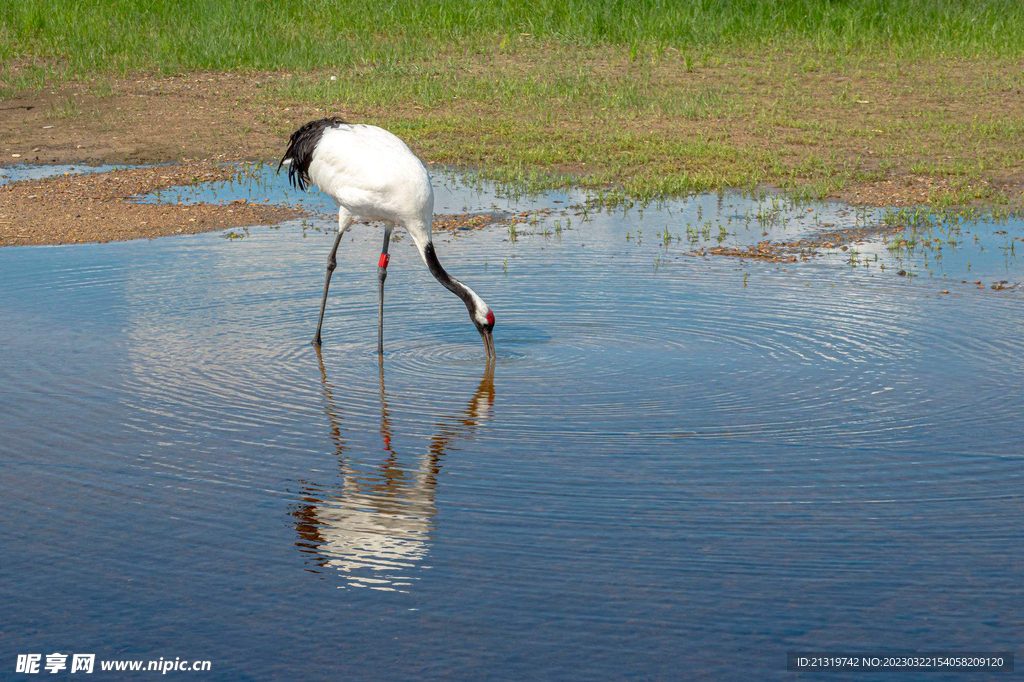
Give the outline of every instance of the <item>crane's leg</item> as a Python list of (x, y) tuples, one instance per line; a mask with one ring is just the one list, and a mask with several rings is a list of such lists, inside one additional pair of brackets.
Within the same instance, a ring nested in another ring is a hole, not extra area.
[(385, 226), (385, 231), (381, 256), (380, 256), (377, 269), (379, 285), (378, 329), (378, 351), (379, 355), (383, 355), (383, 313), (384, 291), (384, 284), (387, 274), (387, 267), (389, 259), (388, 253), (390, 240), (393, 229), (393, 225), (389, 224)]
[(353, 221), (352, 217), (343, 209), (339, 209), (339, 231), (331, 251), (328, 258), (325, 283), (324, 287), (316, 333), (311, 343), (318, 348), (321, 346), (321, 332), (328, 292), (333, 272), (337, 266), (336, 255), (338, 249), (342, 238), (351, 225)]

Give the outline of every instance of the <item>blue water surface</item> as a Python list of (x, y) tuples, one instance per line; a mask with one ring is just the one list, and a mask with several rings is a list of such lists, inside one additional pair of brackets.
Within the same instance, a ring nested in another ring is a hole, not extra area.
[[(696, 197), (645, 210), (586, 210), (575, 192), (516, 200), (438, 173), (439, 212), (553, 210), (511, 232), (504, 226), (436, 236), (439, 259), (495, 309), (498, 361), (491, 371), (463, 304), (432, 280), (408, 237), (392, 245), (387, 292), (383, 367), (376, 356), (376, 265), (382, 230), (360, 225), (343, 239), (319, 356), (311, 345), (332, 221), (318, 216), (226, 240), (221, 233), (124, 243), (0, 249), (0, 584), (3, 612), (0, 664), (11, 673), (17, 653), (95, 653), (98, 659), (209, 659), (208, 679), (455, 679), (786, 678), (786, 651), (1018, 650), (1022, 633), (1024, 329), (1021, 293), (945, 284), (847, 264), (845, 254), (790, 266), (694, 256), (690, 243), (663, 239), (711, 219), (736, 235), (758, 201), (735, 195)], [(824, 203), (814, 210), (841, 222), (846, 207)], [(817, 230), (809, 217), (784, 229)]]

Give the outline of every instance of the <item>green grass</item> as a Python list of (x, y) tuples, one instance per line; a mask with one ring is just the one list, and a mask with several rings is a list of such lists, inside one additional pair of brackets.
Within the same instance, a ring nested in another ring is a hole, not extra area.
[(78, 118), (81, 114), (81, 110), (75, 101), (71, 99), (68, 99), (55, 105), (48, 111), (46, 115), (48, 119), (64, 119), (73, 120)]
[[(907, 175), (935, 180), (921, 190), (937, 207), (966, 203), (1021, 203), (1023, 195), (1004, 180), (1024, 166), (1024, 71), (1024, 3), (1014, 0), (605, 0), (375, 0), (272, 2), (253, 0), (0, 0), (0, 98), (53, 89), (66, 82), (85, 84), (85, 94), (95, 99), (118, 98), (135, 76), (211, 71), (260, 73), (261, 88), (246, 85), (229, 93), (231, 107), (247, 120), (244, 137), (259, 129), (281, 138), (293, 130), (298, 117), (337, 113), (391, 128), (432, 162), (471, 168), (510, 187), (539, 189), (572, 183), (643, 198), (730, 186), (778, 185), (800, 198), (833, 195), (851, 186)], [(107, 117), (90, 110), (79, 89), (73, 98), (56, 91), (47, 115), (106, 132), (120, 125), (146, 98), (124, 99)]]
[(655, 115), (698, 120), (725, 114), (729, 108), (728, 96), (711, 85), (685, 89), (663, 87), (644, 65), (638, 65), (626, 78), (620, 73), (601, 73), (589, 65), (560, 63), (493, 65), (470, 72), (465, 64), (446, 60), (438, 63), (417, 63), (356, 69), (335, 80), (323, 73), (290, 77), (274, 94), (289, 99), (323, 104), (343, 102), (350, 106), (398, 107), (413, 103), (420, 107), (438, 108), (476, 101), (509, 110), (542, 102), (553, 109), (574, 107), (589, 111), (627, 112), (635, 117)]
[(0, 4), (0, 59), (35, 57), (57, 59), (70, 75), (79, 76), (99, 71), (270, 70), (393, 64), (445, 55), (529, 49), (539, 43), (590, 47), (606, 45), (624, 46), (633, 60), (671, 48), (681, 51), (684, 70), (693, 71), (704, 48), (769, 46), (837, 52), (884, 50), (906, 55), (1016, 56), (1024, 52), (1024, 4), (1013, 0), (778, 0), (698, 0), (691, 2), (667, 0), (419, 0), (376, 0), (265, 2), (258, 0), (6, 0)]

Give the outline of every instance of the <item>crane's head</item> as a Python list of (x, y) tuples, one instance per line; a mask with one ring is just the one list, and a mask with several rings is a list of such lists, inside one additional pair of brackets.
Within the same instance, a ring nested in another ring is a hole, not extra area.
[(460, 297), (466, 305), (471, 319), (482, 337), (489, 362), (495, 358), (495, 353), (492, 332), (495, 322), (494, 314), (486, 303), (470, 288), (456, 279), (450, 277), (446, 271), (442, 268), (438, 260), (432, 243), (428, 240), (419, 244), (422, 257), (433, 275), (443, 286)]
[(492, 331), (495, 325), (495, 317), (493, 311), (481, 300), (479, 305), (474, 307), (474, 309), (471, 313), (471, 318), (475, 325), (483, 340), (488, 360), (495, 359), (494, 341), (493, 343)]

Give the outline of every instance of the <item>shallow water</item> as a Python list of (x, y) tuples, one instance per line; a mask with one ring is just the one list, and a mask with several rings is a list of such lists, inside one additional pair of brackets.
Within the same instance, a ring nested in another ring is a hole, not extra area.
[(117, 169), (119, 166), (109, 165), (41, 165), (15, 164), (10, 166), (0, 167), (0, 186), (17, 181), (35, 180), (64, 175), (108, 172)]
[[(1024, 335), (1020, 293), (950, 285), (847, 264), (845, 252), (786, 267), (688, 255), (690, 243), (663, 238), (710, 219), (739, 243), (756, 243), (736, 226), (760, 205), (739, 195), (703, 196), (648, 210), (581, 211), (582, 196), (559, 194), (515, 201), (438, 174), (438, 211), (556, 210), (511, 235), (504, 227), (436, 236), (441, 263), (479, 292), (496, 311), (497, 364), (491, 374), (463, 305), (431, 279), (407, 237), (393, 244), (387, 289), (383, 371), (376, 357), (376, 264), (382, 230), (358, 225), (342, 243), (325, 324), (322, 358), (310, 347), (332, 222), (314, 218), (250, 231), (244, 240), (213, 234), (114, 244), (0, 249), (0, 409), (5, 416), (0, 448), (0, 584), (5, 585), (4, 666), (19, 652), (93, 652), (100, 658), (209, 658), (214, 678), (519, 677), (595, 678), (700, 676), (733, 679), (785, 677), (786, 650), (1014, 650), (1021, 634)], [(819, 222), (868, 220), (835, 203), (787, 208), (793, 219), (771, 229), (811, 233)], [(243, 196), (293, 200), (280, 180), (257, 189), (225, 186), (204, 190), (226, 201)]]

